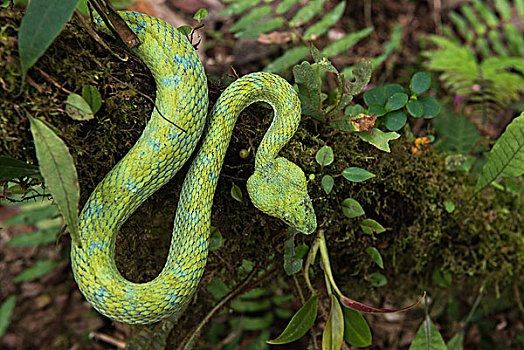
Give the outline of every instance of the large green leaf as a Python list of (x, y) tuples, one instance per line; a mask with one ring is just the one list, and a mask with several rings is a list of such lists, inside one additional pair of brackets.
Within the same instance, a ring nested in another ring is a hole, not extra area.
[(331, 294), (331, 308), (328, 320), (325, 326), (322, 339), (322, 350), (337, 350), (341, 349), (343, 341), (344, 333), (344, 318), (340, 304), (336, 296)]
[(305, 303), (293, 317), (288, 325), (279, 337), (273, 340), (268, 340), (267, 343), (272, 344), (286, 344), (292, 342), (301, 338), (313, 325), (317, 315), (318, 299), (318, 295), (314, 295)]
[(41, 174), (44, 178), (46, 184), (67, 225), (73, 241), (75, 244), (79, 244), (78, 235), (78, 225), (79, 187), (77, 174), (72, 157), (63, 141), (48, 127), (41, 121), (32, 117), (29, 117)]
[(475, 193), (477, 193), (497, 179), (501, 177), (516, 177), (524, 174), (524, 111), (520, 116), (514, 119), (508, 126), (504, 132), (499, 138), (488, 155), (488, 159), (482, 170), (482, 173), (475, 187)]
[(79, 0), (32, 0), (28, 5), (26, 12), (21, 22), (18, 37), (18, 42), (21, 65), (24, 73), (31, 67), (50, 45), (60, 32), (71, 16)]
[(38, 177), (40, 174), (38, 167), (34, 165), (28, 164), (22, 161), (17, 159), (4, 156), (0, 156), (0, 182), (17, 178), (29, 176), (32, 177)]
[(366, 321), (362, 315), (357, 311), (347, 308), (343, 308), (344, 318), (344, 339), (349, 343), (354, 346), (359, 347), (365, 347), (370, 346), (372, 341), (372, 337), (370, 329)]
[(431, 320), (428, 316), (422, 324), (419, 329), (414, 339), (409, 348), (409, 350), (425, 350), (429, 349), (434, 350), (448, 350), (446, 345), (443, 340), (438, 330), (436, 329)]

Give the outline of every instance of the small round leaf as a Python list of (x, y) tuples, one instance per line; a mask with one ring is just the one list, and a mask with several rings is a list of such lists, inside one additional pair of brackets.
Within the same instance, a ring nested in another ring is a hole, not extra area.
[(368, 276), (368, 279), (373, 286), (375, 287), (379, 287), (383, 286), (387, 284), (387, 280), (385, 276), (380, 273), (376, 272), (374, 272)]
[(438, 101), (432, 96), (425, 96), (419, 99), (419, 100), (424, 106), (424, 112), (423, 117), (426, 118), (431, 118), (435, 117), (438, 113), (440, 109), (440, 106)]
[(345, 216), (349, 218), (353, 218), (364, 215), (365, 213), (363, 209), (359, 203), (355, 200), (350, 198), (346, 198), (342, 203), (342, 211)]
[(386, 97), (385, 92), (383, 88), (373, 88), (366, 91), (363, 96), (365, 102), (368, 106), (375, 105), (384, 106), (386, 102)]
[(379, 105), (373, 105), (369, 106), (368, 114), (374, 114), (377, 116), (382, 116), (387, 113), (386, 109), (383, 106)]
[(390, 112), (385, 115), (384, 119), (384, 123), (387, 128), (392, 131), (397, 131), (401, 129), (406, 124), (407, 118), (406, 114), (402, 111), (398, 110), (396, 111)]
[(404, 93), (398, 92), (389, 97), (386, 104), (386, 110), (389, 111), (397, 110), (403, 107), (404, 107), (408, 100), (408, 95)]
[(334, 180), (332, 176), (328, 175), (324, 175), (321, 181), (321, 185), (324, 191), (328, 194), (331, 192), (334, 184)]
[(401, 85), (397, 84), (387, 84), (389, 85), (385, 85), (385, 92), (387, 99), (396, 93), (405, 93), (405, 90)]
[(420, 117), (423, 115), (424, 111), (424, 106), (422, 102), (417, 100), (409, 100), (407, 104), (407, 109), (410, 115), (414, 117)]
[(322, 166), (330, 165), (334, 160), (334, 154), (332, 148), (329, 146), (325, 145), (316, 152), (315, 158), (318, 164)]
[(428, 90), (431, 84), (431, 78), (429, 74), (424, 72), (419, 72), (414, 74), (411, 80), (410, 85), (411, 90), (414, 94), (418, 96), (418, 95), (422, 94)]

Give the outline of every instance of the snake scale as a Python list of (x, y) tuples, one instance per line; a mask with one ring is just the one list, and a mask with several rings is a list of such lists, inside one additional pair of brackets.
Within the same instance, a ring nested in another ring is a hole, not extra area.
[[(152, 323), (181, 312), (192, 297), (204, 270), (207, 258), (212, 202), (219, 175), (235, 122), (241, 111), (255, 101), (265, 101), (273, 107), (274, 113), (273, 121), (257, 150), (255, 158), (255, 171), (247, 183), (248, 192), (254, 205), (267, 214), (278, 217), (302, 233), (312, 233), (316, 228), (316, 217), (307, 191), (305, 174), (297, 165), (276, 155), (297, 130), (300, 119), (300, 102), (293, 88), (283, 79), (273, 74), (261, 72), (249, 74), (235, 81), (223, 92), (214, 106), (206, 123), (208, 102), (206, 74), (196, 52), (185, 36), (170, 25), (156, 18), (134, 12), (121, 12), (122, 16), (143, 43), (132, 51), (149, 67), (157, 85), (156, 104), (162, 115), (155, 110), (138, 141), (97, 186), (86, 203), (79, 217), (79, 232), (81, 245), (74, 245), (71, 252), (72, 270), (81, 292), (97, 311), (117, 321), (133, 324)], [(146, 283), (133, 283), (123, 278), (115, 265), (114, 256), (115, 237), (122, 224), (152, 194), (171, 179), (193, 153), (204, 129), (204, 138), (184, 181), (176, 211), (170, 249), (165, 266), (156, 278)]]

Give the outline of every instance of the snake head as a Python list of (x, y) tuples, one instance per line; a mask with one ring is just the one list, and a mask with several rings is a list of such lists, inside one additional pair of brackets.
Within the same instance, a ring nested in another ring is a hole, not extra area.
[(266, 214), (280, 218), (290, 226), (305, 234), (309, 234), (315, 231), (317, 224), (312, 202), (307, 192), (307, 185), (306, 178), (303, 171), (295, 164), (284, 158), (279, 157), (269, 164), (260, 169), (256, 169), (254, 174), (248, 180), (247, 185), (247, 189), (254, 206)]

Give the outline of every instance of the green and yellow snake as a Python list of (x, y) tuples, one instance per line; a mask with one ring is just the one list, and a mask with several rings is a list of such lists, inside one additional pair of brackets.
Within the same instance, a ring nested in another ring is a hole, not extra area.
[[(304, 233), (312, 233), (316, 228), (316, 217), (307, 191), (305, 174), (298, 166), (276, 155), (294, 134), (300, 121), (300, 102), (294, 90), (284, 79), (269, 73), (252, 73), (237, 80), (224, 91), (214, 106), (206, 124), (206, 117), (208, 104), (206, 75), (196, 52), (185, 36), (168, 24), (158, 19), (135, 12), (122, 12), (123, 17), (142, 42), (134, 51), (148, 66), (157, 84), (156, 104), (162, 115), (155, 111), (138, 141), (98, 185), (89, 198), (80, 215), (79, 230), (81, 245), (73, 245), (71, 256), (73, 273), (82, 293), (95, 309), (114, 320), (134, 324), (152, 323), (180, 312), (193, 296), (206, 264), (212, 202), (218, 178), (236, 119), (245, 106), (257, 101), (265, 101), (273, 107), (274, 119), (256, 152), (254, 173), (249, 179), (246, 187), (255, 206), (267, 214), (281, 218), (291, 226)], [(193, 152), (204, 128), (206, 132), (202, 143), (184, 181), (176, 213), (170, 249), (164, 268), (154, 280), (146, 283), (133, 283), (123, 278), (117, 269), (114, 259), (115, 237), (122, 224), (148, 197), (171, 179)]]

